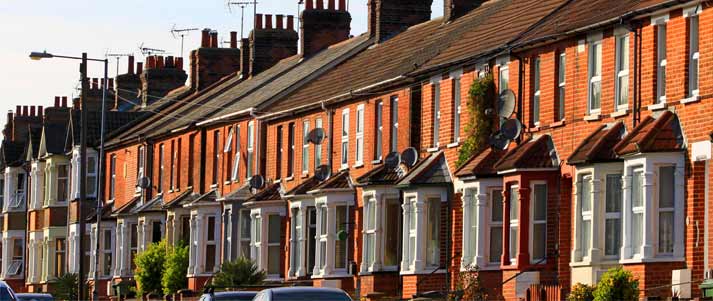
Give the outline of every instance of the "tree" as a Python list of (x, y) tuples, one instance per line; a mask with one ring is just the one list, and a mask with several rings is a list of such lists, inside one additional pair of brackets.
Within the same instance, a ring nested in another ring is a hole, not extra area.
[(469, 113), (465, 128), (466, 139), (460, 149), (456, 166), (460, 167), (464, 164), (474, 155), (478, 153), (488, 146), (488, 140), (493, 131), (494, 123), (494, 117), (488, 115), (486, 111), (493, 110), (496, 96), (495, 86), (492, 74), (488, 74), (483, 77), (476, 78), (470, 88), (467, 105)]
[(622, 300), (626, 301), (639, 299), (639, 283), (637, 279), (635, 279), (632, 273), (620, 267), (616, 267), (608, 270), (607, 272), (603, 274), (593, 293), (595, 301), (616, 300)]
[(137, 284), (137, 292), (139, 296), (149, 293), (154, 293), (161, 294), (163, 290), (161, 281), (166, 257), (166, 241), (160, 241), (162, 242), (152, 244), (144, 251), (136, 256), (134, 260), (136, 267), (134, 274)]
[(77, 300), (78, 296), (78, 274), (74, 273), (66, 273), (52, 281), (54, 284), (54, 289), (52, 293), (57, 300)]
[(244, 257), (240, 257), (236, 261), (230, 262), (225, 262), (221, 265), (220, 270), (212, 279), (212, 284), (217, 287), (235, 287), (247, 285), (256, 285), (262, 283), (266, 277), (265, 271), (260, 270), (256, 264), (249, 259)]
[(173, 294), (182, 289), (187, 288), (188, 282), (186, 275), (189, 263), (189, 247), (181, 241), (177, 247), (169, 247), (164, 264), (164, 268), (162, 278), (163, 294), (168, 295)]

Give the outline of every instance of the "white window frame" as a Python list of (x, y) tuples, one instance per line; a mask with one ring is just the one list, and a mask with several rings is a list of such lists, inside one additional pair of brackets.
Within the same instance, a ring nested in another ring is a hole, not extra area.
[[(221, 151), (220, 146), (221, 131), (216, 129), (213, 133), (213, 148), (212, 153), (213, 157), (212, 166), (211, 184), (212, 187), (216, 187), (220, 181), (221, 174), (219, 173), (221, 163), (220, 160)], [(160, 163), (161, 165), (161, 174), (163, 174), (163, 159)], [(163, 153), (163, 143), (161, 146), (161, 150)]]
[[(618, 192), (619, 196), (619, 212), (608, 212), (607, 209), (608, 195), (609, 195), (607, 190), (609, 177), (616, 177), (620, 181), (619, 185), (621, 189), (623, 184), (621, 181), (622, 173), (615, 173), (609, 172), (604, 174), (604, 193), (603, 200), (604, 210), (603, 208), (604, 216), (604, 221), (603, 225), (604, 239), (602, 242), (602, 250), (603, 258), (611, 260), (617, 260), (622, 256), (620, 251), (622, 239), (621, 236), (621, 231), (623, 227), (621, 227), (623, 211), (623, 198), (621, 195), (621, 191)], [(616, 255), (606, 255), (606, 243), (607, 245), (606, 236), (607, 232), (606, 229), (606, 225), (608, 220), (613, 220), (617, 221), (620, 226), (618, 236), (619, 234), (619, 244), (614, 248), (618, 250)]]
[(176, 173), (177, 158), (176, 141), (172, 139), (171, 144), (171, 159), (170, 163), (169, 182), (169, 191), (173, 191), (177, 188), (175, 179)]
[(232, 151), (232, 142), (234, 134), (234, 128), (232, 127), (230, 127), (223, 150), (224, 153), (228, 153)]
[(255, 135), (254, 131), (255, 127), (254, 125), (254, 121), (250, 121), (248, 124), (247, 143), (247, 147), (246, 178), (252, 178), (254, 171), (254, 164), (255, 166), (254, 153)]
[[(57, 186), (56, 197), (56, 202), (59, 206), (59, 204), (66, 204), (69, 200), (71, 194), (70, 191), (70, 179), (71, 175), (70, 168), (70, 163), (58, 163), (56, 169), (57, 178), (56, 179)], [(62, 178), (66, 181), (66, 185), (65, 189), (66, 193), (64, 200), (61, 200), (59, 194), (59, 184), (61, 179), (59, 171), (61, 166), (66, 168), (66, 176)], [(96, 178), (96, 171), (95, 173), (95, 180)]]
[[(387, 265), (386, 259), (387, 239), (387, 234), (390, 227), (399, 227), (399, 220), (387, 220), (390, 206), (397, 205), (399, 208), (399, 216), (401, 212), (401, 204), (398, 191), (378, 189), (366, 190), (362, 193), (363, 201), (363, 215), (364, 219), (362, 232), (363, 236), (363, 244), (361, 274), (367, 274), (372, 272), (385, 271), (397, 271), (399, 262), (396, 262), (392, 265)], [(399, 252), (398, 248), (394, 251)], [(400, 235), (402, 233), (397, 231)]]
[[(655, 251), (657, 255), (666, 256), (673, 256), (673, 245), (671, 251), (662, 251), (661, 240), (661, 213), (671, 213), (673, 220), (672, 222), (675, 228), (675, 202), (676, 204), (675, 195), (675, 190), (673, 193), (672, 207), (662, 207), (661, 202), (660, 185), (662, 185), (661, 181), (662, 172), (660, 171), (664, 168), (673, 168), (673, 185), (675, 189), (676, 166), (672, 164), (662, 164), (655, 166), (656, 174), (656, 178), (655, 180), (658, 187), (655, 192), (657, 197), (655, 203), (655, 213), (654, 218), (656, 219), (655, 234), (655, 243), (657, 247)], [(675, 242), (675, 230), (671, 234), (671, 239), (672, 243)]]
[(235, 152), (233, 165), (231, 175), (231, 180), (236, 182), (239, 178), (239, 169), (241, 156), (241, 152), (240, 129), (240, 125), (236, 125), (235, 130)]
[(355, 167), (363, 166), (364, 162), (363, 157), (364, 159), (364, 104), (360, 104), (357, 106), (356, 117), (356, 138), (355, 163)]
[(440, 104), (440, 93), (441, 95), (440, 82), (441, 78), (438, 76), (431, 78), (431, 82), (433, 91), (432, 108), (433, 112), (431, 117), (432, 123), (432, 138), (431, 145), (434, 149), (440, 147), (440, 121), (441, 117)]
[[(214, 215), (210, 214), (204, 216), (205, 224), (205, 244), (201, 247), (206, 251), (201, 258), (204, 262), (200, 265), (204, 267), (204, 273), (212, 273), (216, 271), (219, 267), (220, 256), (217, 242), (220, 238), (220, 231), (219, 216)], [(209, 271), (205, 265), (207, 263), (206, 259), (208, 258), (207, 253), (207, 246), (214, 246), (213, 250), (215, 252), (214, 257), (213, 270)], [(213, 240), (209, 240), (209, 232), (210, 228), (209, 226), (211, 217), (213, 220)]]
[[(684, 17), (688, 19), (687, 21), (689, 30), (687, 39), (689, 43), (688, 56), (689, 64), (687, 78), (688, 82), (687, 97), (692, 98), (699, 97), (700, 90), (700, 17), (701, 9), (700, 5), (696, 5), (688, 8), (684, 8), (683, 13)], [(695, 23), (695, 30), (693, 30), (694, 26)]]
[[(509, 249), (510, 254), (506, 254), (510, 257), (510, 265), (517, 265), (517, 254), (519, 253), (519, 233), (520, 229), (519, 224), (519, 214), (520, 210), (519, 193), (519, 184), (514, 184), (516, 185), (511, 185), (508, 189), (510, 190), (509, 199), (509, 212), (512, 213), (513, 211), (513, 199), (517, 207), (515, 210), (515, 217), (513, 214), (509, 214), (509, 226), (508, 230), (510, 234), (508, 243)], [(513, 197), (513, 191), (517, 191), (518, 198)], [(513, 242), (513, 229), (515, 234), (518, 234), (514, 238), (514, 245)], [(514, 254), (516, 256), (510, 256)]]
[(564, 109), (565, 111), (566, 89), (566, 52), (559, 53), (557, 65), (558, 63), (558, 116), (557, 120), (560, 121), (565, 119), (565, 115)]
[[(536, 180), (534, 181), (530, 181), (530, 193), (529, 228), (530, 242), (529, 251), (531, 264), (536, 264), (538, 261), (543, 260), (540, 264), (547, 264), (547, 224), (549, 192), (547, 181), (541, 180)], [(535, 220), (536, 198), (536, 194), (535, 187), (543, 184), (545, 188), (545, 215), (544, 220)], [(534, 231), (535, 225), (545, 225), (544, 234), (544, 241), (538, 241), (534, 239)], [(543, 243), (544, 251), (543, 258), (536, 258), (534, 253), (536, 245), (535, 244), (540, 242)]]
[(540, 57), (535, 57), (533, 60), (533, 84), (534, 86), (533, 91), (532, 116), (533, 126), (539, 126), (541, 117), (540, 118), (541, 104), (540, 98), (541, 92), (541, 61)]
[(295, 157), (296, 157), (295, 153), (296, 137), (296, 125), (293, 121), (288, 124), (288, 160), (287, 165), (288, 179), (294, 178), (295, 170), (295, 161), (296, 163)]
[[(577, 261), (587, 262), (591, 260), (590, 252), (593, 247), (592, 241), (593, 239), (593, 233), (597, 233), (599, 232), (593, 229), (594, 204), (593, 197), (593, 189), (594, 175), (591, 173), (584, 173), (579, 175), (577, 196), (578, 198), (578, 208), (577, 212), (578, 216), (578, 223), (577, 227), (579, 231), (578, 242), (578, 247), (581, 253), (581, 254)], [(589, 233), (587, 234), (583, 233), (585, 229), (584, 224), (585, 222), (589, 224)], [(584, 206), (587, 201), (588, 203), (588, 211)], [(588, 194), (585, 198), (585, 193)]]
[(137, 184), (135, 190), (136, 192), (140, 192), (142, 189), (138, 184), (141, 178), (145, 177), (145, 147), (143, 146), (139, 146), (137, 150)]
[(337, 245), (339, 242), (337, 235), (340, 226), (337, 224), (339, 211), (338, 208), (343, 207), (345, 208), (344, 214), (347, 215), (343, 217), (348, 224), (350, 217), (350, 212), (354, 203), (352, 194), (332, 194), (330, 195), (323, 195), (315, 198), (315, 204), (317, 221), (315, 253), (316, 259), (312, 278), (317, 279), (335, 277), (344, 277), (348, 275), (349, 265), (349, 241), (346, 242), (346, 247), (344, 255), (344, 268), (339, 268), (336, 266), (337, 262)]
[(667, 85), (666, 86), (667, 68), (667, 44), (668, 29), (666, 24), (669, 18), (668, 14), (665, 15), (652, 17), (651, 21), (651, 25), (655, 26), (654, 29), (654, 33), (656, 36), (656, 41), (655, 45), (656, 49), (656, 83), (655, 87), (656, 89), (655, 93), (656, 97), (654, 101), (657, 104), (662, 104), (666, 103)]
[[(98, 161), (98, 157), (96, 153), (92, 152), (92, 153), (87, 154), (87, 196), (90, 197), (97, 197), (98, 173), (98, 168), (99, 170)], [(93, 161), (94, 164), (92, 164), (92, 159)]]
[[(100, 277), (108, 277), (112, 276), (114, 266), (116, 261), (115, 257), (113, 253), (115, 240), (114, 239), (110, 239), (110, 244), (107, 246), (104, 239), (106, 234), (109, 233), (110, 238), (114, 237), (114, 229), (105, 229), (101, 231), (104, 232), (102, 236), (101, 260), (100, 265), (101, 263), (101, 269), (102, 273), (101, 273)], [(112, 265), (108, 270), (105, 264), (105, 259), (107, 255), (111, 255), (111, 263)]]
[(375, 116), (375, 127), (376, 137), (374, 157), (374, 161), (381, 161), (383, 157), (383, 100), (378, 100), (376, 104), (375, 111), (376, 109)]
[(501, 65), (500, 66), (498, 72), (498, 87), (499, 93), (501, 93), (508, 89), (509, 89), (509, 66), (507, 62)]
[[(436, 265), (428, 266), (428, 223), (434, 219), (429, 214), (429, 202), (439, 200), (441, 209), (445, 206), (444, 202), (448, 199), (446, 190), (442, 188), (432, 187), (422, 187), (415, 190), (410, 190), (404, 191), (403, 197), (405, 201), (402, 205), (403, 216), (402, 227), (402, 257), (400, 275), (441, 273), (446, 271), (440, 265), (442, 259), (444, 255), (439, 247), (434, 248), (439, 252)], [(443, 238), (440, 232), (442, 224), (440, 220), (441, 211), (439, 211), (438, 234), (438, 241), (436, 245), (440, 246), (440, 243)]]
[(377, 220), (376, 213), (378, 204), (376, 198), (372, 196), (369, 196), (364, 198), (364, 241), (363, 245), (364, 251), (363, 262), (365, 263), (367, 271), (372, 271), (374, 266), (377, 261), (376, 256), (377, 258), (377, 240), (376, 236), (377, 230)]
[[(6, 276), (21, 276), (24, 263), (25, 255), (25, 247), (24, 238), (13, 237), (7, 240), (11, 241), (9, 252), (10, 258), (11, 256), (11, 261), (8, 267)], [(20, 241), (20, 245), (22, 246), (22, 252), (21, 256), (14, 256), (14, 251), (15, 241)]]
[[(644, 256), (641, 252), (642, 245), (646, 244), (644, 237), (645, 236), (646, 226), (645, 228), (646, 221), (644, 220), (645, 216), (645, 207), (646, 199), (644, 183), (646, 182), (645, 176), (646, 177), (644, 169), (642, 166), (632, 168), (632, 190), (631, 212), (630, 212), (632, 223), (633, 221), (633, 215), (641, 215), (641, 233), (639, 233), (641, 242), (638, 246), (633, 244), (633, 240), (632, 241), (632, 255), (634, 258)], [(633, 193), (634, 189), (638, 190), (641, 198), (641, 202), (640, 206), (634, 206)], [(633, 177), (640, 173), (641, 175), (641, 182), (634, 186)], [(629, 234), (633, 239), (634, 233), (633, 234), (634, 229), (632, 224)]]
[[(615, 35), (615, 74), (616, 78), (615, 83), (615, 110), (622, 111), (628, 109), (629, 97), (629, 72), (630, 68), (629, 49), (629, 42), (630, 40), (628, 31), (624, 29), (619, 33)], [(626, 81), (626, 86), (621, 84)]]
[[(238, 209), (239, 219), (239, 228), (238, 232), (239, 238), (239, 242), (240, 242), (238, 247), (240, 251), (240, 255), (246, 258), (251, 258), (249, 251), (252, 248), (250, 247), (251, 241), (251, 228), (252, 224), (250, 214), (250, 210), (246, 209)], [(243, 246), (246, 242), (248, 246), (248, 254), (243, 253)], [(248, 227), (246, 236), (242, 236), (245, 230), (241, 228), (245, 225)], [(247, 218), (247, 223), (242, 219)], [(247, 213), (247, 216), (244, 214)]]
[[(12, 198), (9, 204), (9, 209), (20, 209), (25, 202), (27, 186), (27, 182), (28, 178), (26, 172), (17, 172), (13, 174), (15, 181), (10, 183), (10, 185), (14, 186)], [(18, 184), (21, 175), (23, 179), (22, 185)]]
[[(317, 144), (314, 148), (314, 160), (315, 160), (314, 164), (314, 168), (317, 169), (322, 163), (322, 148), (321, 144)], [(323, 128), (323, 122), (321, 118), (317, 118), (315, 121), (315, 128)], [(331, 139), (331, 137), (328, 138)]]
[(306, 118), (302, 123), (302, 138), (303, 144), (302, 142), (301, 170), (303, 175), (309, 174), (309, 141), (310, 121)]
[(461, 90), (462, 86), (462, 82), (461, 80), (462, 74), (462, 70), (457, 71), (453, 72), (452, 71), (450, 75), (453, 81), (453, 105), (452, 109), (453, 113), (452, 134), (453, 137), (451, 142), (455, 144), (460, 142), (461, 138), (461, 118), (462, 96)]
[(117, 158), (116, 154), (112, 154), (110, 157), (110, 181), (109, 194), (109, 198), (112, 202), (115, 198), (116, 192), (116, 162)]
[(349, 140), (349, 109), (347, 108), (342, 110), (341, 118), (341, 169), (347, 169), (348, 167)]
[[(588, 38), (589, 47), (588, 56), (588, 104), (587, 106), (588, 114), (593, 115), (601, 113), (602, 73), (602, 60), (603, 62), (602, 53), (602, 34), (597, 34)], [(595, 86), (599, 87), (598, 102), (595, 107)]]
[(290, 246), (289, 269), (288, 275), (294, 278), (302, 276), (298, 273), (301, 272), (302, 260), (301, 260), (304, 255), (304, 245), (303, 241), (304, 237), (304, 222), (303, 224), (304, 214), (302, 208), (298, 207), (290, 207)]
[[(499, 267), (501, 263), (502, 252), (503, 234), (504, 224), (502, 219), (504, 215), (503, 208), (503, 193), (502, 187), (489, 187), (488, 190), (488, 204), (486, 213), (486, 217), (488, 222), (486, 231), (487, 241), (487, 248), (485, 252), (485, 259), (486, 265), (490, 266)], [(493, 242), (491, 234), (493, 228), (497, 228), (495, 227), (499, 227), (501, 236), (500, 240), (500, 253), (496, 261), (491, 261), (491, 246)], [(492, 210), (494, 209), (495, 195), (498, 195), (500, 199), (501, 219), (500, 221), (493, 220)]]
[(398, 149), (399, 123), (399, 113), (398, 115), (399, 107), (399, 97), (395, 95), (390, 97), (391, 122), (390, 152), (395, 152), (399, 151)]

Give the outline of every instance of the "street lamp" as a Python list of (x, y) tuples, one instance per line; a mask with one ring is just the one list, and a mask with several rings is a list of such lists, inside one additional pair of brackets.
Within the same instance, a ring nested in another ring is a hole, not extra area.
[[(81, 60), (80, 68), (81, 80), (81, 96), (80, 101), (82, 105), (80, 112), (81, 119), (80, 132), (80, 177), (79, 181), (80, 199), (77, 208), (77, 212), (79, 228), (79, 245), (80, 259), (83, 255), (84, 243), (85, 220), (82, 216), (82, 205), (86, 202), (87, 194), (87, 185), (86, 181), (87, 177), (87, 107), (87, 96), (88, 90), (87, 65), (88, 61), (104, 62), (104, 83), (102, 89), (101, 124), (100, 135), (100, 144), (96, 183), (97, 190), (96, 201), (96, 213), (97, 225), (95, 265), (94, 277), (93, 300), (98, 300), (99, 250), (99, 239), (102, 211), (102, 187), (101, 183), (102, 175), (102, 165), (104, 154), (104, 141), (106, 102), (106, 97), (108, 85), (108, 59), (95, 59), (87, 58), (87, 53), (82, 53), (82, 57), (55, 55), (44, 51), (42, 52), (31, 52), (29, 57), (33, 60), (37, 60), (53, 58), (60, 58)], [(83, 296), (84, 292), (84, 271), (83, 260), (79, 260), (78, 301), (84, 300)]]

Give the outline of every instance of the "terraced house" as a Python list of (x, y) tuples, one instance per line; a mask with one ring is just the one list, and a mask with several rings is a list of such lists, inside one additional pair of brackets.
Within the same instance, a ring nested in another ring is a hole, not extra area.
[[(89, 171), (103, 171), (93, 194), (105, 203), (98, 234), (95, 211), (77, 216), (77, 113), (58, 103), (40, 116), (20, 107), (5, 127), (1, 158), (4, 165), (2, 279), (32, 291), (51, 290), (50, 280), (64, 271), (77, 271), (80, 258), (90, 266), (90, 285), (99, 287), (101, 299), (113, 295), (112, 286), (133, 281), (134, 257), (158, 240), (189, 243), (189, 289), (200, 292), (223, 263), (245, 256), (253, 260), (273, 284), (339, 287), (356, 296), (369, 298), (384, 295), (407, 299), (432, 291), (452, 291), (462, 286), (465, 274), (477, 274), (489, 299), (515, 300), (534, 296), (543, 287), (563, 298), (575, 283), (596, 284), (605, 270), (622, 265), (640, 280), (641, 298), (700, 297), (699, 283), (710, 275), (709, 165), (713, 122), (706, 116), (713, 91), (713, 2), (659, 0), (633, 1), (534, 0), (444, 1), (444, 17), (431, 19), (431, 0), (369, 0), (368, 32), (352, 37), (346, 1), (307, 0), (297, 29), (293, 16), (257, 14), (248, 40), (231, 33), (230, 47), (219, 47), (217, 32), (203, 29), (201, 46), (189, 54), (189, 77), (183, 69), (183, 58), (150, 56), (115, 79), (113, 115), (103, 166), (99, 166), (94, 142)], [(87, 218), (86, 238), (95, 249), (78, 250), (78, 219)], [(491, 141), (472, 146), (474, 129), (493, 125)], [(491, 83), (483, 98), (471, 97), (482, 83)]]

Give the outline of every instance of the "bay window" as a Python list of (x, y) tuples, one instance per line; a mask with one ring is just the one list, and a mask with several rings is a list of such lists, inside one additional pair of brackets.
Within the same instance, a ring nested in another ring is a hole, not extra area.
[(490, 206), (489, 231), (488, 241), (489, 245), (488, 252), (488, 263), (493, 264), (500, 264), (502, 254), (503, 238), (503, 197), (502, 190), (496, 189), (491, 192)]
[(629, 95), (629, 34), (626, 32), (615, 37), (616, 48), (616, 65), (615, 98), (616, 110), (624, 110), (627, 108)]
[(371, 199), (365, 203), (365, 212), (364, 217), (365, 221), (364, 242), (364, 261), (367, 267), (371, 267), (374, 265), (376, 254), (375, 256), (376, 248), (376, 208), (377, 204), (376, 199)]
[(247, 258), (250, 258), (250, 239), (251, 229), (250, 210), (240, 210), (240, 256)]
[(441, 200), (438, 198), (430, 198), (427, 203), (428, 209), (426, 248), (426, 263), (427, 267), (440, 267), (440, 224)]
[(267, 260), (267, 271), (268, 275), (280, 275), (280, 258), (282, 254), (280, 246), (281, 224), (281, 216), (272, 214), (274, 215), (268, 215), (268, 219), (267, 252), (268, 257)]
[(363, 165), (364, 149), (364, 104), (357, 105), (356, 118), (356, 145), (355, 164), (356, 166)]
[(343, 169), (348, 168), (349, 139), (349, 109), (345, 109), (342, 111), (341, 120), (341, 168)]
[(675, 198), (674, 194), (675, 190), (675, 179), (674, 181), (675, 170), (675, 166), (663, 166), (659, 168), (658, 183), (658, 224), (658, 254), (672, 254), (674, 245), (674, 202)]
[(644, 173), (642, 168), (638, 168), (633, 171), (631, 193), (631, 226), (630, 235), (632, 243), (632, 251), (633, 255), (641, 255), (641, 247), (643, 243), (644, 229), (644, 185)]
[(290, 235), (290, 268), (289, 275), (293, 277), (297, 277), (302, 266), (302, 257), (304, 253), (304, 249), (303, 216), (303, 211), (298, 207), (296, 208), (291, 208), (290, 221), (291, 228)]
[(400, 244), (400, 228), (401, 205), (398, 196), (398, 192), (387, 192), (379, 190), (372, 190), (364, 192), (364, 240), (363, 259), (361, 269), (361, 273), (366, 273), (380, 271), (395, 271), (397, 268), (399, 257), (398, 249)]
[[(111, 276), (113, 265), (113, 260), (114, 238), (113, 231), (109, 229), (103, 231), (103, 241), (101, 251), (101, 256), (102, 258), (101, 262), (102, 266), (101, 275), (104, 276)], [(63, 273), (59, 274), (63, 276)]]
[(286, 213), (283, 207), (279, 207), (270, 206), (268, 207), (262, 207), (251, 209), (252, 231), (251, 243), (252, 245), (251, 258), (256, 261), (258, 268), (266, 272), (268, 279), (280, 279), (282, 275), (282, 268), (280, 259), (283, 254), (281, 245), (282, 225), (282, 218)]
[(441, 250), (440, 246), (441, 238), (441, 215), (442, 201), (446, 199), (445, 192), (440, 188), (422, 188), (416, 191), (405, 191), (404, 196), (406, 201), (402, 204), (403, 216), (403, 226), (402, 239), (404, 248), (401, 264), (401, 274), (417, 274), (430, 273), (435, 271), (441, 269)]
[[(350, 197), (345, 195), (343, 197), (337, 196), (326, 196), (318, 197), (315, 201), (317, 212), (317, 251), (318, 262), (313, 271), (313, 278), (323, 278), (333, 276), (346, 276), (347, 274), (349, 236), (347, 228), (349, 221), (349, 214), (350, 206), (353, 201), (348, 199)], [(336, 200), (331, 200), (331, 198), (336, 198)]]
[(602, 53), (602, 45), (601, 38), (597, 36), (594, 40), (590, 40), (589, 51), (588, 76), (589, 81), (588, 112), (590, 114), (597, 114), (600, 112), (601, 104), (601, 97)]

